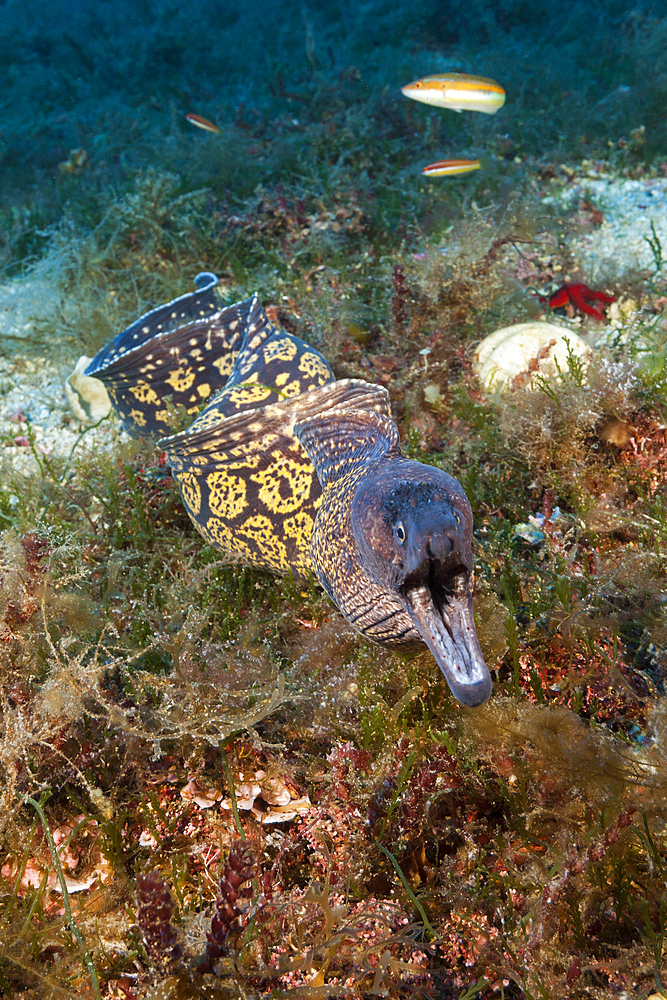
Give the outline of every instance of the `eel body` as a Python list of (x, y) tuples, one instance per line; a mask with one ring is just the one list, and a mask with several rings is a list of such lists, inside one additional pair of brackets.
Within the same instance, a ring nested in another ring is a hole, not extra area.
[(472, 510), (461, 485), (444, 471), (403, 457), (396, 425), (391, 418), (388, 394), (383, 390), (383, 408), (358, 407), (355, 400), (331, 410), (320, 407), (315, 415), (299, 420), (293, 429), (314, 463), (324, 494), (311, 539), (311, 560), (318, 579), (346, 619), (365, 636), (382, 645), (413, 647), (425, 642), (442, 671), (454, 696), (470, 707), (485, 702), (492, 692), (492, 681), (477, 639), (472, 606)]
[(263, 318), (263, 313), (256, 296), (225, 308), (217, 290), (217, 277), (206, 271), (195, 278), (196, 290), (156, 308), (142, 316), (101, 349), (85, 368), (84, 374), (103, 382), (114, 408), (126, 430), (133, 435), (158, 435), (170, 432), (178, 406), (184, 407), (186, 414), (194, 416), (205, 402), (223, 388), (229, 377), (244, 334)]
[(403, 458), (386, 389), (354, 378), (337, 381), (325, 359), (310, 345), (270, 323), (255, 296), (229, 307), (218, 301), (213, 274), (197, 276), (197, 290), (145, 315), (101, 350), (85, 371), (104, 382), (124, 426), (132, 433), (162, 433), (177, 404), (198, 415), (188, 429), (160, 440), (195, 526), (209, 543), (246, 564), (277, 573), (306, 577), (313, 572), (346, 619), (374, 643), (400, 647), (428, 645), (455, 696), (466, 705), (479, 705), (491, 695), (492, 683), (477, 640), (472, 610), (472, 511), (460, 484), (439, 469)]

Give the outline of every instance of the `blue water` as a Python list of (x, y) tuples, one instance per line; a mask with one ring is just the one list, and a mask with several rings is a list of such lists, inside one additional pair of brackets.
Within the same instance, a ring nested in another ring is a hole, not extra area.
[[(5, 202), (40, 204), (47, 223), (73, 195), (67, 188), (72, 176), (62, 169), (73, 149), (85, 149), (84, 185), (91, 200), (108, 185), (123, 185), (137, 168), (152, 165), (178, 171), (185, 186), (230, 187), (242, 194), (256, 184), (290, 179), (303, 159), (303, 148), (317, 145), (318, 156), (335, 158), (340, 132), (353, 129), (370, 154), (396, 157), (414, 147), (486, 149), (507, 157), (602, 155), (608, 144), (644, 124), (647, 130), (642, 155), (652, 159), (667, 154), (667, 134), (663, 110), (667, 96), (667, 4), (613, 1), (554, 4), (545, 0), (492, 2), (333, 2), (304, 4), (301, 0), (251, 4), (219, 0), (197, 5), (159, 0), (78, 0), (74, 2), (8, 0), (0, 5), (0, 164)], [(403, 99), (399, 86), (418, 76), (447, 70), (472, 72), (497, 78), (507, 89), (507, 104), (497, 116), (439, 114)], [(188, 112), (203, 114), (224, 129), (220, 142), (184, 120)]]

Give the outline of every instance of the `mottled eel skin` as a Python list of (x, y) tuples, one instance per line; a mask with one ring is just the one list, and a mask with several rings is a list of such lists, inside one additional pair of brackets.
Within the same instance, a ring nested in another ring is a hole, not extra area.
[(384, 393), (385, 412), (342, 407), (299, 420), (294, 431), (314, 463), (324, 494), (311, 539), (311, 560), (318, 579), (346, 619), (367, 637), (382, 645), (413, 647), (425, 642), (441, 668), (453, 694), (465, 705), (479, 705), (489, 698), (493, 686), (476, 635), (472, 602), (472, 509), (459, 482), (437, 468), (403, 458), (398, 433), (390, 414), (389, 397)]
[(207, 542), (255, 567), (305, 577), (313, 572), (346, 619), (373, 642), (392, 647), (428, 646), (458, 701), (473, 707), (489, 698), (493, 685), (476, 637), (472, 607), (472, 509), (459, 483), (439, 469), (403, 458), (386, 391), (379, 386), (352, 379), (335, 381), (329, 365), (312, 346), (269, 323), (256, 296), (228, 307), (218, 300), (214, 274), (195, 278), (198, 290), (148, 313), (101, 350), (85, 372), (104, 381), (116, 410), (130, 433), (159, 433), (169, 424), (170, 404), (178, 403), (191, 415), (210, 399), (187, 430), (161, 440), (190, 517)]

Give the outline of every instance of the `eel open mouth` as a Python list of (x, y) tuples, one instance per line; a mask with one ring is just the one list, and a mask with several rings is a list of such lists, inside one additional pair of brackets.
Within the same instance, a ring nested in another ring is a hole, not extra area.
[(484, 660), (475, 629), (470, 590), (467, 584), (468, 571), (449, 576), (447, 588), (431, 580), (409, 584), (401, 590), (406, 609), (442, 671), (453, 694), (462, 704), (472, 707), (482, 705), (492, 694), (492, 679)]

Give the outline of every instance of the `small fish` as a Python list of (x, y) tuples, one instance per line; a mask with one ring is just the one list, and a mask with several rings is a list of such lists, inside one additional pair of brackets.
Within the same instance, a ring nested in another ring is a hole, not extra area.
[(209, 120), (197, 114), (189, 113), (184, 117), (194, 125), (204, 130), (215, 133), (220, 133), (222, 132), (221, 128)]
[(482, 168), (480, 160), (453, 159), (435, 162), (423, 168), (422, 173), (427, 176), (447, 176), (463, 174)]
[(458, 73), (451, 73), (425, 77), (403, 87), (402, 92), (406, 97), (435, 106), (447, 108), (459, 112), (466, 110), (478, 111), (489, 114), (495, 114), (505, 103), (505, 90), (495, 81), (488, 78)]

